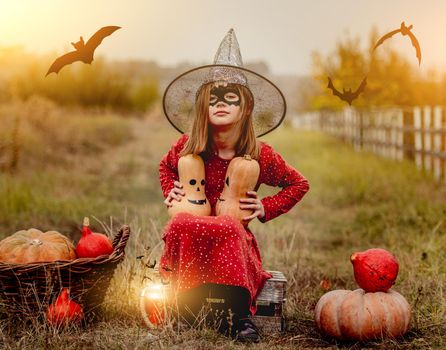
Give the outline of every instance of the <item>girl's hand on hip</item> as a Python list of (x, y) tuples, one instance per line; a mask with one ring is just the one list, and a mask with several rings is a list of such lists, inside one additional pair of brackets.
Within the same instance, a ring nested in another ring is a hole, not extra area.
[(240, 201), (242, 203), (250, 203), (248, 204), (242, 204), (240, 205), (240, 209), (249, 209), (253, 210), (253, 213), (249, 216), (248, 216), (242, 219), (245, 221), (249, 221), (256, 217), (257, 217), (261, 218), (265, 216), (265, 213), (263, 205), (258, 197), (256, 192), (254, 191), (249, 191), (248, 190), (247, 195), (253, 198), (241, 198)]
[(181, 197), (185, 195), (185, 192), (182, 190), (183, 186), (180, 182), (176, 181), (174, 182), (174, 186), (172, 189), (169, 193), (167, 197), (164, 201), (164, 205), (165, 204), (168, 206), (166, 207), (171, 207), (173, 204), (170, 202), (173, 200), (181, 201), (182, 198)]

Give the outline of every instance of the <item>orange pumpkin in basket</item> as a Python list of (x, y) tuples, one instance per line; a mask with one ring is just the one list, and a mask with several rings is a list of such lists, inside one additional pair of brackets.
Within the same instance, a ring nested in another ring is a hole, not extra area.
[(337, 290), (331, 291), (323, 295), (318, 302), (315, 309), (315, 320), (318, 327), (323, 333), (335, 338), (349, 340), (365, 340), (386, 337), (395, 338), (404, 334), (409, 328), (411, 313), (411, 307), (403, 296), (395, 291), (367, 293), (362, 289), (352, 290)]
[(232, 159), (227, 169), (224, 188), (216, 205), (216, 216), (229, 215), (239, 220), (244, 224), (243, 218), (252, 214), (252, 210), (246, 209), (240, 209), (240, 198), (248, 198), (247, 192), (254, 190), (256, 184), (260, 173), (259, 163), (248, 155), (244, 155), (243, 157), (236, 157)]
[(168, 212), (171, 217), (180, 212), (185, 212), (196, 215), (207, 216), (211, 214), (211, 208), (205, 194), (205, 169), (203, 160), (200, 156), (193, 154), (189, 154), (179, 158), (178, 169), (179, 181), (183, 186), (183, 191), (185, 192), (185, 196), (181, 196), (181, 201), (171, 200), (172, 206), (168, 208)]
[(0, 242), (0, 262), (20, 264), (42, 262), (50, 262), (58, 260), (72, 260), (76, 259), (75, 248), (69, 239), (60, 233), (55, 231), (51, 231), (43, 232), (37, 229), (31, 228), (32, 229), (19, 231), (1, 241)]

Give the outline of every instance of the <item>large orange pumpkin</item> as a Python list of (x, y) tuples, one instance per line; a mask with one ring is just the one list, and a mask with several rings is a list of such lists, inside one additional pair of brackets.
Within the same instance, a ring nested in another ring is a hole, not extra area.
[(318, 302), (315, 309), (315, 320), (318, 327), (323, 333), (339, 339), (352, 340), (364, 340), (387, 337), (395, 338), (402, 335), (408, 330), (411, 316), (411, 307), (402, 295), (392, 289), (387, 292), (366, 293), (361, 288), (353, 291), (347, 290), (335, 290), (324, 294)]
[(240, 209), (240, 198), (248, 198), (247, 192), (254, 190), (257, 183), (260, 172), (259, 163), (248, 155), (244, 155), (243, 157), (236, 157), (232, 159), (227, 169), (224, 188), (216, 205), (216, 216), (229, 215), (239, 220), (244, 224), (243, 218), (252, 214), (253, 211), (248, 209)]
[(175, 200), (171, 200), (172, 206), (168, 208), (168, 212), (171, 217), (180, 212), (185, 212), (196, 215), (207, 216), (211, 214), (211, 208), (205, 194), (205, 167), (202, 159), (200, 156), (193, 154), (189, 154), (179, 158), (178, 169), (179, 181), (183, 186), (183, 190), (185, 194), (180, 201)]
[(26, 263), (45, 262), (49, 262), (59, 260), (72, 260), (76, 259), (75, 248), (68, 238), (60, 233), (53, 231), (43, 232), (37, 229), (32, 228), (28, 230), (21, 230), (6, 238), (0, 242), (0, 262), (11, 263), (18, 263), (22, 264)]

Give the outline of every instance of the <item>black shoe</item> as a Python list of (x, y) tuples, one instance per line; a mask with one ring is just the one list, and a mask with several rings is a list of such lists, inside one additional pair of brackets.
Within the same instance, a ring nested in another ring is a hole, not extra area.
[(256, 343), (260, 342), (261, 338), (260, 336), (257, 328), (249, 318), (243, 318), (238, 320), (237, 333), (236, 331), (235, 339), (236, 341), (245, 342), (252, 342)]

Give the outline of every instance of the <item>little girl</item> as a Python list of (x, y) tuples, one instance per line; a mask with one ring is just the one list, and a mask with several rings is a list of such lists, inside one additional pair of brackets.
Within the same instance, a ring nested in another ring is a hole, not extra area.
[[(252, 214), (244, 218), (245, 226), (233, 220), (222, 221), (223, 225), (216, 229), (213, 225), (206, 226), (204, 217), (178, 214), (166, 226), (163, 237), (165, 244), (159, 268), (176, 284), (179, 291), (189, 291), (202, 285), (210, 283), (235, 287), (239, 295), (245, 295), (244, 310), (240, 311), (236, 323), (237, 339), (243, 341), (260, 341), (257, 329), (248, 316), (256, 311), (255, 301), (265, 282), (271, 275), (262, 269), (261, 258), (256, 239), (247, 225), (254, 217), (264, 223), (290, 210), (305, 194), (309, 188), (307, 180), (294, 168), (285, 162), (271, 146), (256, 138), (275, 129), (282, 122), (286, 108), (285, 101), (279, 89), (267, 79), (243, 67), (237, 41), (232, 28), (222, 42), (212, 65), (200, 67), (179, 76), (167, 87), (163, 100), (165, 114), (173, 126), (181, 132), (189, 131), (179, 138), (160, 162), (160, 182), (167, 207), (171, 206), (173, 201), (181, 201), (184, 195), (183, 184), (178, 182), (178, 161), (181, 156), (191, 153), (201, 155), (205, 165), (205, 193), (212, 209), (211, 215), (215, 215), (215, 205), (225, 185), (226, 170), (232, 158), (248, 154), (260, 164), (260, 173), (255, 189), (246, 193), (246, 198), (240, 200), (240, 208), (252, 210)], [(257, 194), (260, 184), (282, 187), (281, 191), (274, 195), (260, 199)]]

